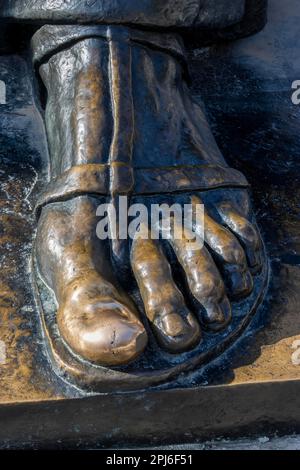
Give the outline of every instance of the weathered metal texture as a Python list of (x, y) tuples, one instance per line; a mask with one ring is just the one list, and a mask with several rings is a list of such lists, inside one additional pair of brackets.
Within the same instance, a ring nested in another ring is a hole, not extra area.
[(189, 32), (189, 42), (192, 38), (195, 43), (206, 43), (224, 39), (233, 39), (251, 34), (261, 29), (266, 21), (267, 0), (146, 0), (142, 1), (136, 0), (128, 2), (123, 0), (105, 1), (99, 0), (92, 2), (62, 1), (44, 0), (3, 0), (0, 6), (0, 17), (12, 21), (23, 21), (40, 23), (96, 23), (136, 25), (158, 28), (179, 28), (185, 30), (193, 29), (197, 31), (194, 35)]
[[(250, 186), (244, 175), (240, 172), (231, 168), (215, 165), (188, 165), (180, 167), (140, 168), (134, 170), (134, 185), (132, 189), (133, 195), (150, 195), (154, 193), (163, 194), (197, 191), (229, 187), (237, 187), (246, 188)], [(76, 196), (87, 194), (97, 194), (101, 196), (108, 196), (110, 193), (110, 184), (109, 165), (101, 164), (90, 164), (83, 166), (73, 166), (72, 169), (66, 172), (60, 178), (55, 178), (39, 196), (36, 211), (39, 213), (42, 207), (51, 202), (62, 201), (68, 196)], [(125, 175), (120, 177), (126, 181), (126, 172)]]
[[(50, 153), (50, 183), (38, 203), (39, 222), (35, 254), (35, 268), (37, 272), (36, 294), (41, 300), (42, 321), (55, 367), (80, 386), (100, 390), (143, 387), (169, 379), (182, 371), (202, 364), (214, 355), (219, 354), (241, 333), (262, 300), (268, 279), (268, 264), (253, 216), (245, 177), (227, 166), (211, 132), (202, 107), (191, 98), (185, 78), (185, 51), (177, 34), (152, 33), (119, 26), (46, 26), (41, 28), (33, 37), (32, 44), (36, 67), (47, 90), (45, 121)], [(110, 196), (116, 208), (118, 195), (125, 195), (132, 202), (142, 203), (149, 209), (157, 202), (184, 205), (195, 201), (206, 206), (205, 233), (206, 246), (193, 252), (189, 246), (189, 236), (180, 243), (174, 237), (170, 243), (121, 240), (112, 241), (112, 257), (106, 244), (96, 237), (96, 207), (105, 196)], [(134, 363), (117, 371), (109, 368), (128, 364)], [(40, 277), (51, 291), (48, 296)], [(163, 283), (166, 291), (157, 292)], [(179, 275), (180, 264), (185, 276)], [(152, 330), (159, 344), (153, 341)]]
[(31, 273), (30, 263), (32, 238), (35, 231), (35, 221), (32, 210), (34, 206), (30, 199), (34, 186), (39, 187), (46, 175), (47, 151), (43, 124), (39, 113), (33, 102), (32, 85), (25, 62), (19, 56), (0, 56), (0, 78), (6, 85), (6, 104), (0, 104), (0, 157), (1, 161), (0, 178), (0, 235), (1, 241), (0, 320), (1, 359), (0, 374), (2, 403), (24, 401), (41, 400), (51, 397), (58, 397), (55, 378), (51, 380), (51, 368), (47, 364), (42, 338), (37, 321), (30, 283)]
[[(252, 185), (258, 221), (263, 233), (272, 267), (272, 281), (266, 304), (239, 342), (218, 359), (196, 372), (180, 377), (170, 385), (142, 393), (99, 395), (77, 399), (79, 392), (54, 375), (46, 358), (47, 354), (39, 328), (35, 329), (39, 316), (33, 298), (30, 279), (23, 276), (31, 247), (31, 231), (34, 225), (30, 207), (24, 208), (23, 188), (27, 188), (26, 197), (38, 177), (39, 190), (45, 178), (45, 163), (42, 156), (47, 154), (46, 144), (36, 148), (38, 142), (45, 142), (43, 131), (41, 140), (33, 137), (42, 124), (33, 102), (24, 62), (18, 58), (1, 57), (1, 77), (8, 82), (8, 105), (1, 106), (1, 159), (4, 166), (1, 182), (1, 217), (5, 223), (2, 228), (3, 293), (1, 334), (8, 353), (1, 366), (1, 415), (6, 424), (1, 430), (2, 445), (70, 446), (80, 437), (87, 442), (102, 440), (100, 445), (109, 445), (118, 440), (129, 442), (179, 441), (221, 435), (300, 430), (299, 395), (300, 373), (296, 341), (299, 341), (300, 327), (298, 311), (299, 257), (299, 108), (291, 103), (291, 84), (300, 74), (297, 7), (295, 0), (290, 0), (288, 8), (279, 1), (271, 12), (269, 26), (256, 38), (252, 38), (235, 45), (194, 52), (191, 62), (194, 81), (193, 96), (203, 96), (219, 144), (231, 165), (243, 170)], [(23, 77), (27, 84), (26, 88), (14, 89), (9, 77)], [(236, 87), (232, 86), (233, 75)]]
[[(101, 22), (108, 26), (47, 25), (37, 30), (32, 41), (34, 63), (46, 90), (40, 90), (45, 106), (45, 125), (50, 155), (50, 183), (39, 200), (37, 213), (40, 217), (34, 251), (35, 289), (37, 303), (40, 303), (42, 324), (54, 366), (80, 386), (100, 390), (137, 388), (167, 380), (184, 370), (198, 366), (223, 351), (244, 329), (262, 300), (268, 280), (268, 265), (252, 212), (246, 181), (242, 174), (228, 167), (212, 135), (202, 107), (191, 99), (186, 81), (185, 53), (181, 38), (175, 33), (142, 31), (118, 24), (169, 27), (225, 27), (240, 22), (249, 10), (249, 4), (238, 0), (230, 2), (143, 2), (100, 2), (87, 3), (45, 2), (8, 3), (4, 8), (32, 18), (57, 21), (56, 12), (64, 23), (71, 21), (79, 23), (85, 18), (94, 23)], [(179, 242), (173, 233), (170, 243), (118, 239), (111, 242), (111, 249), (96, 237), (96, 206), (109, 195), (116, 210), (120, 194), (149, 208), (158, 203), (205, 205), (205, 246), (194, 251), (190, 247), (192, 232)], [(110, 368), (124, 365), (118, 372)], [(166, 290), (158, 292), (163, 283)]]
[(149, 0), (133, 0), (129, 1), (119, 0), (98, 0), (91, 2), (72, 0), (74, 1), (38, 0), (4, 0), (1, 5), (0, 16), (16, 19), (38, 20), (73, 22), (95, 23), (99, 22), (108, 23), (120, 23), (144, 25), (157, 27), (184, 26), (189, 27), (197, 23), (203, 26), (225, 26), (236, 23), (242, 19), (245, 11), (245, 0)]

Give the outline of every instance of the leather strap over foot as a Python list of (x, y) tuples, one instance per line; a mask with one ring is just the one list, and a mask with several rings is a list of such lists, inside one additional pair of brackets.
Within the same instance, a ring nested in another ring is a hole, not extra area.
[[(144, 195), (174, 193), (190, 191), (200, 191), (228, 187), (238, 187), (245, 188), (249, 185), (244, 175), (237, 170), (217, 165), (198, 165), (133, 169), (125, 164), (114, 165), (115, 178), (118, 182), (118, 194)], [(75, 166), (57, 178), (51, 181), (44, 192), (40, 196), (36, 208), (37, 215), (46, 204), (70, 199), (77, 196), (91, 194), (105, 196), (110, 196), (111, 166), (107, 164), (88, 164)]]

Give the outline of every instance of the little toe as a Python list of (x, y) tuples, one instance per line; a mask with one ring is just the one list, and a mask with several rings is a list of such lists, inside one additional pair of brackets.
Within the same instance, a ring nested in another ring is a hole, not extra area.
[(260, 271), (262, 267), (262, 241), (259, 232), (252, 223), (240, 214), (238, 213), (236, 209), (233, 209), (229, 203), (224, 203), (218, 206), (218, 211), (223, 221), (232, 231), (236, 235), (244, 249), (246, 254), (248, 263), (251, 269), (254, 274)]

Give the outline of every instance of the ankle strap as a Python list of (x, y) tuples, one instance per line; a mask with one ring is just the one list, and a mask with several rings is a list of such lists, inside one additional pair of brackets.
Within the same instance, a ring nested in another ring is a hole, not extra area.
[[(229, 187), (248, 188), (249, 184), (243, 174), (233, 168), (216, 165), (190, 165), (182, 166), (132, 169), (126, 165), (119, 165), (118, 181), (118, 195), (154, 195), (194, 191), (204, 191), (221, 188)], [(88, 164), (75, 166), (50, 182), (46, 189), (40, 196), (36, 206), (36, 213), (39, 217), (42, 208), (47, 204), (66, 200), (83, 195), (107, 196), (111, 195), (111, 166), (106, 164)], [(133, 186), (128, 186), (133, 181)]]

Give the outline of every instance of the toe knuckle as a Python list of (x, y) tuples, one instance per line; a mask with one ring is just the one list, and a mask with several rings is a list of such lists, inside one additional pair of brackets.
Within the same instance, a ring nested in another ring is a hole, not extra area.
[(219, 297), (220, 293), (222, 289), (222, 283), (217, 279), (213, 277), (208, 277), (203, 281), (198, 281), (194, 283), (193, 288), (192, 290), (195, 297), (201, 300), (202, 299), (206, 299), (210, 298)]
[(246, 241), (246, 242), (254, 248), (258, 247), (259, 243), (259, 237), (257, 233), (257, 232), (253, 226), (249, 224), (244, 230), (243, 234)]
[(237, 240), (232, 239), (228, 245), (224, 248), (224, 257), (227, 262), (233, 264), (241, 264), (244, 262), (245, 258), (244, 252), (241, 246), (238, 242)]

